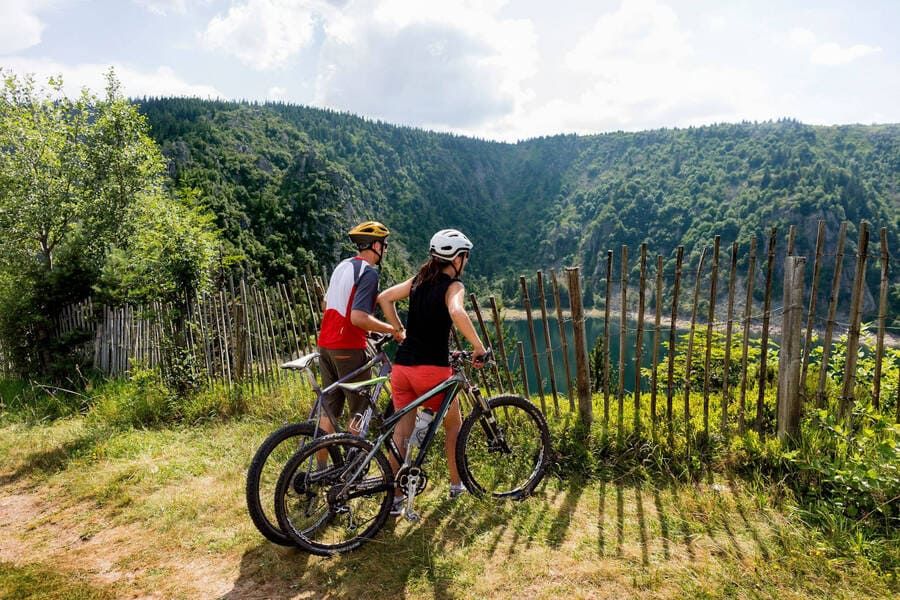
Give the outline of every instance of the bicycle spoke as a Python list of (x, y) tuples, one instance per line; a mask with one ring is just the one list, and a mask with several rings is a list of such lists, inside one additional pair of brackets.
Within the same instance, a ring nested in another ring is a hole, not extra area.
[(471, 423), (465, 433), (464, 462), (466, 471), (477, 493), (486, 493), (501, 497), (507, 496), (516, 497), (530, 492), (537, 479), (541, 478), (546, 458), (545, 438), (542, 421), (528, 410), (514, 403), (504, 403), (501, 407), (497, 406), (490, 412), (497, 424), (489, 423), (487, 415), (480, 415), (476, 423)]
[[(291, 459), (283, 476), (292, 478), (279, 484), (285, 488), (278, 508), (283, 510), (290, 532), (302, 546), (319, 552), (340, 551), (377, 530), (387, 515), (389, 498), (393, 489), (390, 467), (380, 453), (365, 461), (370, 445), (357, 438), (346, 436), (306, 448)], [(316, 464), (314, 470), (306, 472), (304, 468), (324, 445), (328, 447), (328, 464)]]

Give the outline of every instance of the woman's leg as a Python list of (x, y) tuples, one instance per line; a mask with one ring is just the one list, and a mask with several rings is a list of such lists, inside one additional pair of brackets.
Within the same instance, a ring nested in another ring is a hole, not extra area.
[(445, 448), (450, 476), (451, 485), (459, 485), (461, 481), (456, 462), (456, 444), (461, 425), (461, 416), (458, 398), (455, 398), (449, 408), (443, 423), (445, 430)]
[[(393, 434), (393, 440), (400, 452), (401, 456), (405, 456), (408, 442), (415, 425), (417, 411), (415, 410), (400, 419), (395, 428)], [(399, 469), (400, 465), (395, 458), (392, 453), (389, 453), (389, 459), (395, 475)], [(395, 488), (395, 496), (401, 496), (403, 493), (399, 486)]]

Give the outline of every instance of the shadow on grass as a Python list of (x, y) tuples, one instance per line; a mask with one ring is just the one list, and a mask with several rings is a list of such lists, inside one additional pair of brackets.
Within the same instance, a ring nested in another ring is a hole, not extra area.
[(547, 537), (547, 542), (553, 548), (558, 548), (564, 539), (568, 530), (577, 507), (579, 500), (584, 492), (587, 483), (571, 480), (565, 491), (562, 504), (552, 522)]
[(98, 441), (108, 436), (109, 432), (98, 428), (90, 430), (83, 435), (63, 443), (51, 449), (28, 454), (12, 472), (0, 474), (0, 486), (12, 484), (22, 479), (39, 473), (52, 474), (65, 470), (69, 463), (81, 456), (88, 450), (96, 445)]
[(739, 497), (739, 493), (737, 485), (733, 477), (728, 476), (728, 484), (733, 496), (735, 499), (735, 508), (743, 521), (744, 525), (759, 549), (761, 555), (764, 560), (769, 560), (771, 554), (768, 548), (758, 530), (749, 519), (746, 512), (741, 503)]
[[(295, 548), (284, 548), (265, 542), (245, 552), (241, 561), (240, 572), (231, 589), (222, 598), (233, 600), (248, 598), (292, 598), (298, 595), (370, 598), (380, 596), (407, 595), (412, 581), (418, 591), (423, 585), (430, 587), (434, 598), (454, 598), (450, 588), (457, 570), (451, 549), (496, 526), (496, 519), (489, 516), (490, 510), (472, 510), (475, 499), (451, 500), (445, 496), (442, 500), (420, 508), (421, 521), (409, 525), (392, 517), (374, 537), (357, 550), (347, 554), (326, 558), (310, 555)], [(487, 515), (479, 521), (475, 519), (482, 513)]]

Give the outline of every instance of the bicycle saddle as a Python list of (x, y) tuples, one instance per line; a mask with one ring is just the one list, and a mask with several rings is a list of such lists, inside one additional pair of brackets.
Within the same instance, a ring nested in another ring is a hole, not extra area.
[(319, 353), (315, 352), (300, 357), (300, 358), (281, 364), (279, 368), (288, 369), (302, 370), (310, 366), (313, 361), (319, 357)]
[(338, 386), (349, 391), (356, 392), (363, 388), (372, 386), (380, 382), (388, 381), (389, 377), (387, 376), (379, 376), (368, 380), (357, 382), (338, 383)]

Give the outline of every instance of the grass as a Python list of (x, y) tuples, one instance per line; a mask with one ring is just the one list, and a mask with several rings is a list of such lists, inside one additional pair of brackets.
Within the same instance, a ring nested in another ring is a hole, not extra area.
[[(550, 419), (563, 461), (560, 473), (549, 477), (533, 497), (522, 503), (493, 503), (466, 497), (452, 503), (447, 498), (445, 462), (437, 449), (427, 467), (432, 483), (419, 501), (422, 523), (393, 522), (360, 551), (333, 559), (321, 559), (267, 543), (254, 529), (244, 509), (243, 477), (255, 448), (270, 431), (299, 410), (295, 398), (309, 396), (296, 381), (249, 401), (244, 390), (222, 388), (194, 398), (189, 406), (154, 401), (158, 391), (153, 380), (95, 384), (90, 405), (75, 397), (58, 396), (53, 407), (70, 406), (66, 416), (48, 419), (21, 403), (0, 418), (0, 562), (0, 597), (97, 597), (157, 594), (167, 597), (369, 597), (378, 594), (433, 598), (512, 597), (805, 598), (896, 597), (896, 573), (881, 571), (861, 553), (838, 548), (821, 529), (806, 525), (806, 516), (783, 486), (772, 485), (763, 478), (728, 475), (728, 456), (739, 452), (714, 436), (704, 448), (716, 472), (691, 466), (681, 444), (668, 447), (664, 435), (656, 447), (647, 427), (640, 438), (629, 431), (632, 420), (631, 398), (626, 398), (622, 421), (627, 427), (621, 444), (614, 433), (617, 416), (614, 398), (611, 413), (612, 434), (602, 429), (602, 398), (596, 398), (598, 422), (585, 443), (577, 440), (571, 414)], [(137, 427), (150, 409), (164, 416)], [(711, 423), (718, 429), (717, 401), (713, 401)], [(702, 411), (693, 414), (695, 430), (702, 429)]]
[[(441, 458), (435, 458), (430, 469), (433, 481), (419, 506), (425, 519), (416, 525), (396, 521), (356, 553), (334, 559), (320, 559), (269, 544), (258, 535), (244, 512), (243, 473), (256, 445), (273, 425), (251, 417), (191, 426), (151, 429), (99, 429), (89, 418), (75, 417), (38, 425), (7, 425), (0, 430), (0, 457), (3, 497), (31, 497), (35, 508), (2, 534), (17, 540), (25, 550), (4, 573), (5, 584), (28, 590), (29, 575), (52, 563), (66, 581), (91, 583), (90, 592), (101, 598), (108, 579), (124, 594), (156, 592), (173, 597), (213, 596), (238, 597), (251, 592), (266, 596), (403, 594), (413, 597), (598, 597), (644, 595), (648, 597), (891, 597), (892, 581), (861, 562), (836, 555), (825, 539), (795, 517), (789, 501), (745, 482), (716, 475), (695, 483), (641, 481), (625, 478), (584, 481), (550, 478), (532, 499), (516, 504), (483, 502), (467, 496), (455, 503), (448, 502)], [(39, 584), (57, 585), (49, 576)]]
[(33, 599), (48, 600), (67, 600), (73, 598), (84, 600), (103, 600), (115, 598), (114, 591), (107, 586), (98, 586), (90, 582), (87, 574), (61, 573), (52, 567), (38, 563), (21, 566), (6, 562), (0, 562), (0, 597), (19, 600)]

